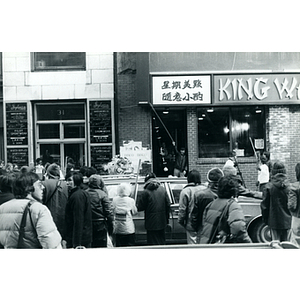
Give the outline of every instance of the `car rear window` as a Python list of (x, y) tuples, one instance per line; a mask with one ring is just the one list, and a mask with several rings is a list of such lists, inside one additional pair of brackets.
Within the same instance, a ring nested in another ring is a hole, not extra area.
[(174, 200), (175, 203), (179, 203), (179, 199), (180, 193), (181, 192), (183, 188), (186, 184), (174, 183), (170, 183), (170, 188), (173, 194)]

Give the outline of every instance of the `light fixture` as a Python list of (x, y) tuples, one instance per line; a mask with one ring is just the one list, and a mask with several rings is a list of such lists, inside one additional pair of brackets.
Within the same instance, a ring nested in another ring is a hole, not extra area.
[(200, 120), (200, 121), (204, 119), (203, 117), (199, 117), (198, 120)]
[(261, 113), (263, 111), (258, 107), (256, 107), (255, 110), (256, 113)]
[(169, 114), (169, 110), (170, 109), (166, 108), (163, 110), (163, 114)]
[(213, 108), (209, 108), (208, 110), (207, 108), (207, 112), (212, 113), (210, 112), (214, 112), (214, 109)]

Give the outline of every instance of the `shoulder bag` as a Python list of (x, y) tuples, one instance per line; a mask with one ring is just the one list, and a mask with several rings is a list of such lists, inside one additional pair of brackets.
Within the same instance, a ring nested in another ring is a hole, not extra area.
[[(32, 220), (31, 214), (29, 209), (32, 204), (32, 202), (30, 199), (27, 204), (23, 213), (23, 214), (20, 225), (19, 235), (17, 249), (25, 249), (26, 247), (25, 248), (24, 238), (25, 230), (27, 215), (29, 212), (29, 215), (31, 223), (33, 230), (37, 236), (36, 228), (35, 227)], [(41, 247), (42, 246), (38, 247), (41, 248)]]
[(231, 199), (228, 200), (220, 216), (216, 227), (213, 233), (210, 238), (209, 242), (207, 243), (212, 244), (221, 244), (225, 243), (229, 235), (229, 234), (224, 231), (224, 223), (227, 223), (227, 218), (225, 221), (224, 219), (228, 214), (229, 206), (230, 208), (231, 203), (235, 201), (232, 197)]

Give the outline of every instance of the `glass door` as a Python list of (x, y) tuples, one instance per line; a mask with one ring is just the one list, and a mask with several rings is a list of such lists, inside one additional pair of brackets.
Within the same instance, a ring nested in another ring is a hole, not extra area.
[(73, 164), (74, 169), (78, 169), (87, 164), (86, 149), (86, 140), (85, 103), (48, 103), (46, 104), (42, 103), (40, 104), (36, 104), (35, 109), (36, 131), (36, 158), (41, 157), (44, 165), (47, 163), (56, 163), (60, 165), (63, 172), (65, 175), (68, 161)]

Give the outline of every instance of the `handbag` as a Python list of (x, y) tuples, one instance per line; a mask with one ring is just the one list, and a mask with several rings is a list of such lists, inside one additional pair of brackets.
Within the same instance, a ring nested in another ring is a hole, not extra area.
[(228, 200), (219, 218), (218, 222), (218, 223), (213, 233), (210, 238), (209, 242), (207, 243), (212, 244), (223, 244), (227, 241), (230, 234), (225, 231), (224, 228), (227, 223), (227, 218), (224, 217), (228, 215), (228, 211), (231, 204), (231, 203), (235, 201), (232, 197), (231, 199)]
[[(27, 215), (29, 214), (32, 227), (37, 237), (37, 234), (35, 226), (34, 227), (32, 219), (29, 208), (32, 204), (32, 202), (33, 201), (29, 200), (24, 210), (21, 221), (20, 225), (19, 236), (18, 240), (17, 249), (26, 249), (24, 241), (25, 230)], [(41, 246), (41, 244), (39, 248), (43, 248)]]

